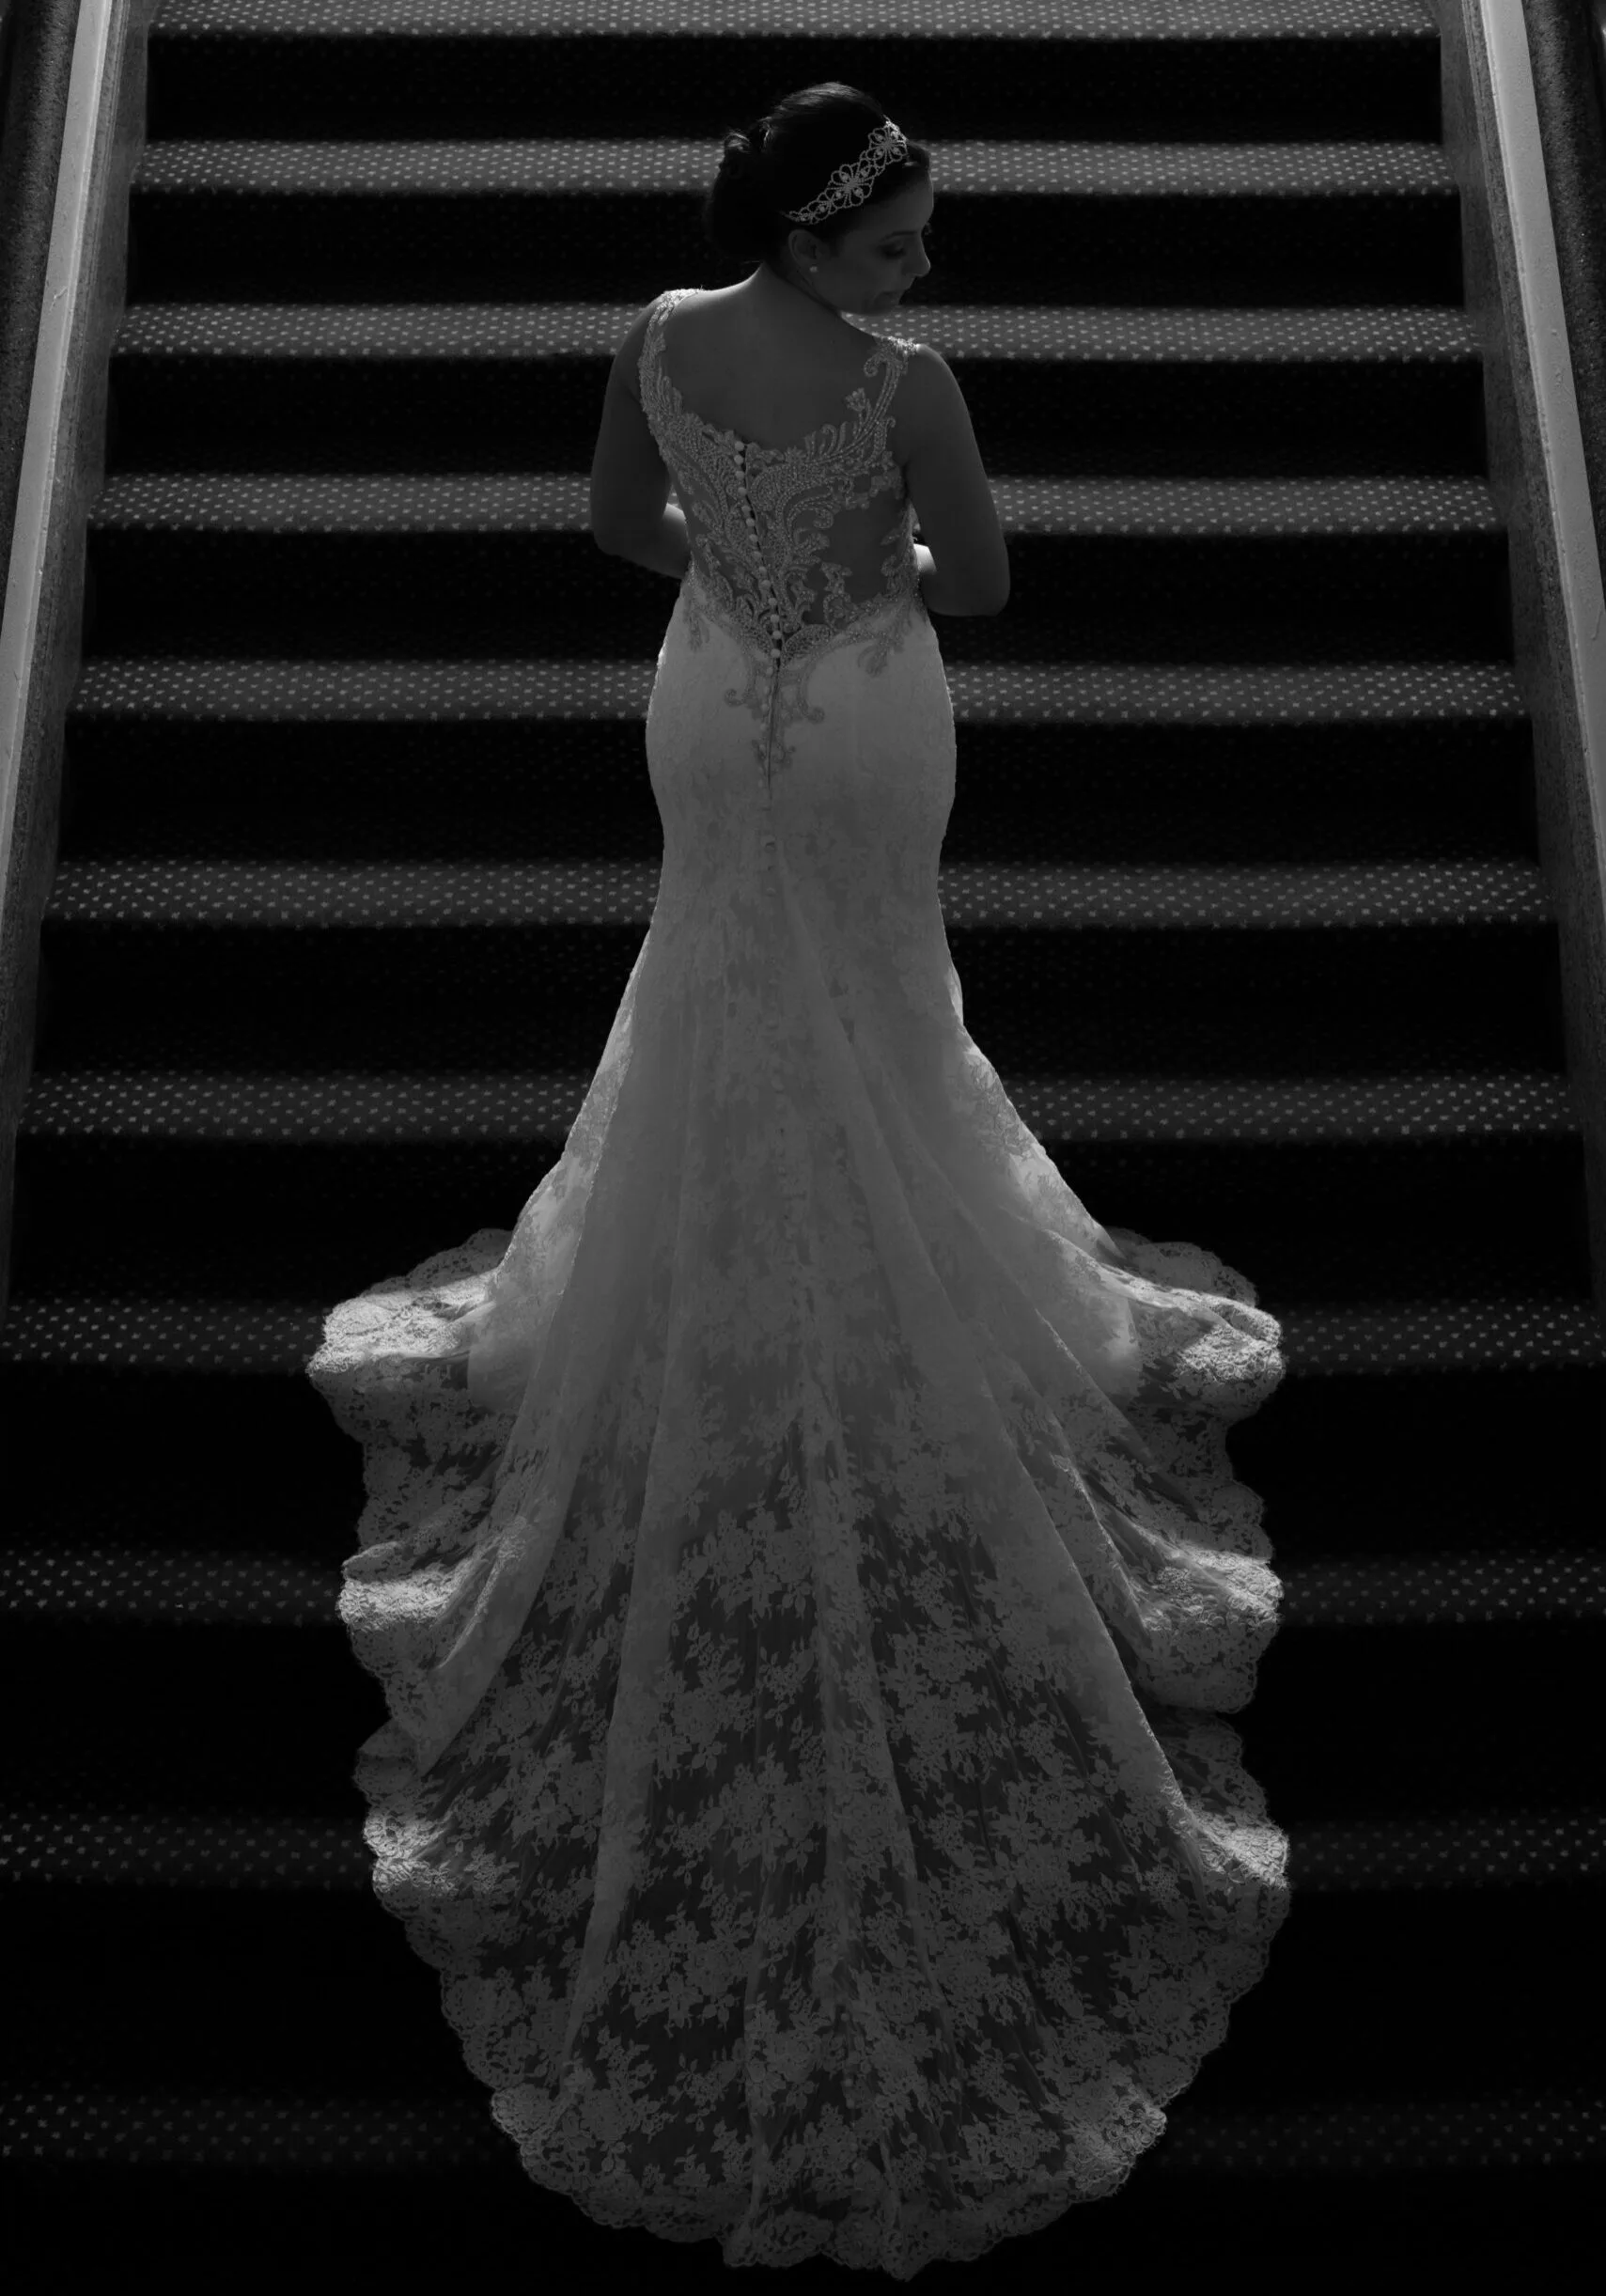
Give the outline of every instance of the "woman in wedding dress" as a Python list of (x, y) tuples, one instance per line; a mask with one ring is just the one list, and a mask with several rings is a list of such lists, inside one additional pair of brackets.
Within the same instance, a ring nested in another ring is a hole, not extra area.
[(678, 579), (645, 727), (664, 852), (653, 915), (567, 1148), (518, 1217), (334, 1307), (309, 1375), (365, 1454), (366, 1501), (338, 1611), (390, 1713), (357, 1757), (377, 1895), (442, 1978), (443, 2007), (527, 2175), (602, 2223), (720, 2242), (728, 2264), (785, 2265), (817, 2254), (908, 2279), (934, 2257), (968, 2258), (1119, 2186), (1258, 1976), (1287, 1906), (1286, 1846), (1222, 1714), (1247, 1704), (1281, 1596), (1257, 1496), (1232, 1476), (1224, 1430), (1264, 1402), (1283, 1373), (1278, 1324), (1209, 1251), (1102, 1228), (1064, 1181), (967, 1031), (939, 903), (938, 859), (955, 787), (954, 717), (930, 611), (994, 613), (1007, 599), (1007, 560), (962, 398), (944, 361), (888, 329), (907, 283), (926, 273), (931, 163), (863, 91), (827, 82), (730, 135), (704, 215), (713, 244), (756, 268), (732, 289), (669, 289), (631, 325), (610, 375), (592, 483), (596, 539)]

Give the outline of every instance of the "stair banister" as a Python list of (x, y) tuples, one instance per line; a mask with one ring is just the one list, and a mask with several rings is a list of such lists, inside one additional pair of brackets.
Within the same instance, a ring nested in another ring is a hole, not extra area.
[(8, 1299), (16, 1133), (31, 1076), (40, 987), (39, 948), (41, 922), (55, 867), (65, 723), (81, 660), (86, 521), (103, 480), (107, 375), (111, 349), (124, 309), (129, 187), (146, 138), (146, 39), (162, 0), (79, 0), (0, 631), (0, 1316)]
[(1557, 926), (1565, 1064), (1583, 1135), (1589, 1254), (1595, 1303), (1606, 1311), (1606, 609), (1539, 120), (1529, 25), (1521, 0), (1430, 0), (1441, 29), (1444, 156), (1460, 192), (1465, 301), (1482, 352), (1488, 476), (1492, 498), (1509, 537), (1513, 669), (1531, 721), (1538, 854)]

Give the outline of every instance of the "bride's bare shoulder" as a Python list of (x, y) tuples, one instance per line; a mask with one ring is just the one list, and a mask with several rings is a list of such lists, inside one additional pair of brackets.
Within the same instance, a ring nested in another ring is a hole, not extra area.
[(665, 300), (662, 293), (641, 308), (631, 320), (616, 349), (611, 373), (639, 404), (637, 379), (639, 363), (647, 331), (654, 314)]

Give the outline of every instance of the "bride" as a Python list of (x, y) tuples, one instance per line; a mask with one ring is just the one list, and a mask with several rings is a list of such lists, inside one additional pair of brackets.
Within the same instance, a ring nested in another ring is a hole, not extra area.
[(1006, 553), (960, 390), (941, 356), (894, 331), (904, 289), (929, 270), (930, 161), (865, 92), (826, 82), (730, 135), (704, 211), (711, 243), (753, 271), (736, 287), (662, 293), (629, 328), (609, 379), (591, 484), (597, 542), (678, 580), (645, 727), (664, 852), (653, 914), (567, 1147), (518, 1215), (332, 1309), (309, 1376), (365, 1454), (366, 1503), (338, 1605), (358, 1660), (383, 1686), (390, 1718), (358, 1752), (376, 1893), (443, 1981), (443, 2007), (527, 2174), (604, 2224), (720, 2241), (729, 2265), (830, 2259), (909, 2278), (933, 2258), (970, 2258), (1122, 2183), (1263, 1969), (1288, 1902), (1286, 1846), (1222, 1714), (1248, 1702), (1281, 1597), (1256, 1495), (1234, 1479), (1224, 1436), (1282, 1377), (1278, 1324), (1208, 1250), (1104, 1229), (1069, 1189), (967, 1031), (939, 902), (939, 854), (955, 788), (955, 722), (932, 615), (998, 614), (1009, 596)]

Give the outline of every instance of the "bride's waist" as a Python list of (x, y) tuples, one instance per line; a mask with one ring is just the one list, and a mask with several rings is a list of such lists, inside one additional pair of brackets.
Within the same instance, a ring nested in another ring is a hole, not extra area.
[(719, 598), (694, 554), (687, 565), (686, 585), (693, 592), (699, 610), (746, 653), (765, 661), (815, 655), (834, 646), (858, 642), (908, 613), (919, 601), (918, 573), (913, 558), (896, 587), (864, 601), (851, 601), (846, 617), (790, 617), (771, 611), (752, 601), (749, 616)]

